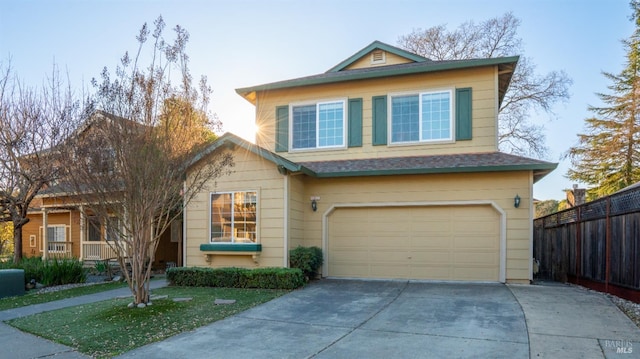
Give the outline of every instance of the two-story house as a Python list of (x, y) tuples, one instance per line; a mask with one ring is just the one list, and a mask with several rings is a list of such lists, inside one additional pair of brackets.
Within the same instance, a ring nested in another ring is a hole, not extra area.
[(233, 151), (236, 164), (234, 172), (211, 183), (210, 191), (200, 193), (185, 210), (185, 266), (288, 267), (288, 251), (300, 245), (321, 247), (325, 256), (321, 275), (331, 277), (498, 281), (528, 283), (532, 277), (532, 184), (553, 170), (557, 164), (498, 152), (498, 112), (519, 57), (442, 61), (433, 61), (380, 42), (374, 42), (323, 74), (237, 89), (237, 93), (255, 105), (258, 132), (255, 145), (227, 133), (201, 153), (194, 166), (219, 151)]

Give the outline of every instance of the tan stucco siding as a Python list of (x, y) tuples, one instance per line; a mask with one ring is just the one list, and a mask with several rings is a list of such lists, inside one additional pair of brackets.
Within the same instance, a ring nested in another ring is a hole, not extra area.
[[(305, 197), (320, 196), (317, 212), (305, 209), (305, 222), (304, 245), (323, 246), (322, 218), (324, 213), (333, 206), (348, 203), (378, 203), (423, 202), (435, 204), (445, 202), (491, 201), (506, 213), (506, 281), (529, 281), (530, 245), (530, 230), (529, 207), (531, 203), (529, 184), (529, 172), (497, 172), (496, 173), (458, 174), (366, 177), (334, 179), (314, 179), (308, 178), (305, 184)], [(520, 208), (516, 209), (513, 204), (516, 193), (522, 198)]]
[[(492, 67), (438, 73), (403, 76), (381, 79), (374, 79), (262, 92), (258, 94), (256, 113), (256, 123), (260, 131), (256, 137), (257, 144), (270, 150), (275, 151), (275, 117), (276, 107), (299, 102), (355, 98), (363, 98), (363, 146), (343, 149), (293, 152), (284, 152), (280, 154), (294, 161), (335, 160), (380, 157), (387, 157), (482, 152), (497, 151), (496, 128), (497, 119), (495, 81), (496, 72)], [(444, 143), (425, 143), (409, 145), (394, 145), (372, 146), (372, 97), (410, 91), (463, 88), (472, 87), (473, 140)]]
[[(203, 191), (195, 196), (186, 208), (186, 266), (203, 266), (222, 267), (231, 266), (254, 267), (258, 266), (262, 267), (283, 266), (284, 207), (283, 176), (278, 172), (275, 164), (255, 155), (249, 151), (239, 148), (233, 152), (235, 165), (232, 169), (233, 173), (218, 178), (209, 185), (209, 191)], [(257, 209), (257, 231), (258, 243), (262, 243), (262, 251), (259, 256), (257, 265), (249, 256), (229, 255), (215, 255), (209, 264), (205, 259), (205, 252), (200, 251), (200, 245), (210, 243), (210, 193), (215, 192), (232, 192), (234, 191), (257, 191), (258, 200)]]
[(411, 60), (397, 55), (389, 52), (384, 51), (385, 55), (385, 63), (372, 63), (371, 57), (372, 53), (370, 52), (362, 57), (358, 60), (346, 67), (345, 70), (350, 70), (354, 69), (375, 67), (392, 65), (408, 63), (415, 62)]

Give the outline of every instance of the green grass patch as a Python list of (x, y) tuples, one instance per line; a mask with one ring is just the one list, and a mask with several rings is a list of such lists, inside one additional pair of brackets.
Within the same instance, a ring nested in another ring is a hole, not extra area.
[(47, 293), (38, 293), (33, 290), (22, 296), (8, 297), (0, 299), (0, 310), (4, 310), (53, 301), (95, 293), (125, 287), (128, 285), (124, 282), (112, 282), (108, 283), (98, 284), (74, 288)]
[[(174, 335), (211, 323), (246, 310), (257, 305), (271, 300), (288, 292), (284, 290), (221, 288), (168, 287), (152, 290), (153, 295), (169, 295), (168, 299), (155, 300), (152, 306), (141, 309), (136, 308), (130, 309), (126, 307), (132, 299), (116, 299), (48, 312), (9, 321), (8, 324), (25, 331), (74, 348), (85, 354), (100, 358), (108, 358), (150, 343), (162, 340)], [(228, 305), (213, 305), (215, 298), (226, 299), (236, 299), (236, 303)], [(192, 301), (182, 302), (173, 302), (172, 298), (191, 297)]]

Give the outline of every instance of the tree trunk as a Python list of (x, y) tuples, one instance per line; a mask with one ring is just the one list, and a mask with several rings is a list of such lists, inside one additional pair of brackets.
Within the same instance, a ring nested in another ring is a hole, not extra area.
[(22, 259), (22, 226), (17, 226), (19, 227), (14, 227), (14, 234), (13, 232), (14, 240), (14, 263), (19, 263)]

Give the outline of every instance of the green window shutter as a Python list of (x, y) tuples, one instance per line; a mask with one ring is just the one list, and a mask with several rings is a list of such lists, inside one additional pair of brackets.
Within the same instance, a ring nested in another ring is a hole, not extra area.
[(372, 99), (372, 145), (387, 145), (387, 96), (374, 96)]
[(362, 147), (362, 120), (363, 106), (361, 98), (356, 98), (354, 99), (349, 99), (348, 104), (349, 107), (348, 112), (348, 147)]
[(460, 88), (456, 90), (456, 140), (472, 140), (472, 88)]
[(289, 110), (288, 106), (278, 106), (276, 109), (276, 127), (275, 150), (277, 152), (288, 152), (288, 137), (289, 124), (288, 126), (289, 118)]

